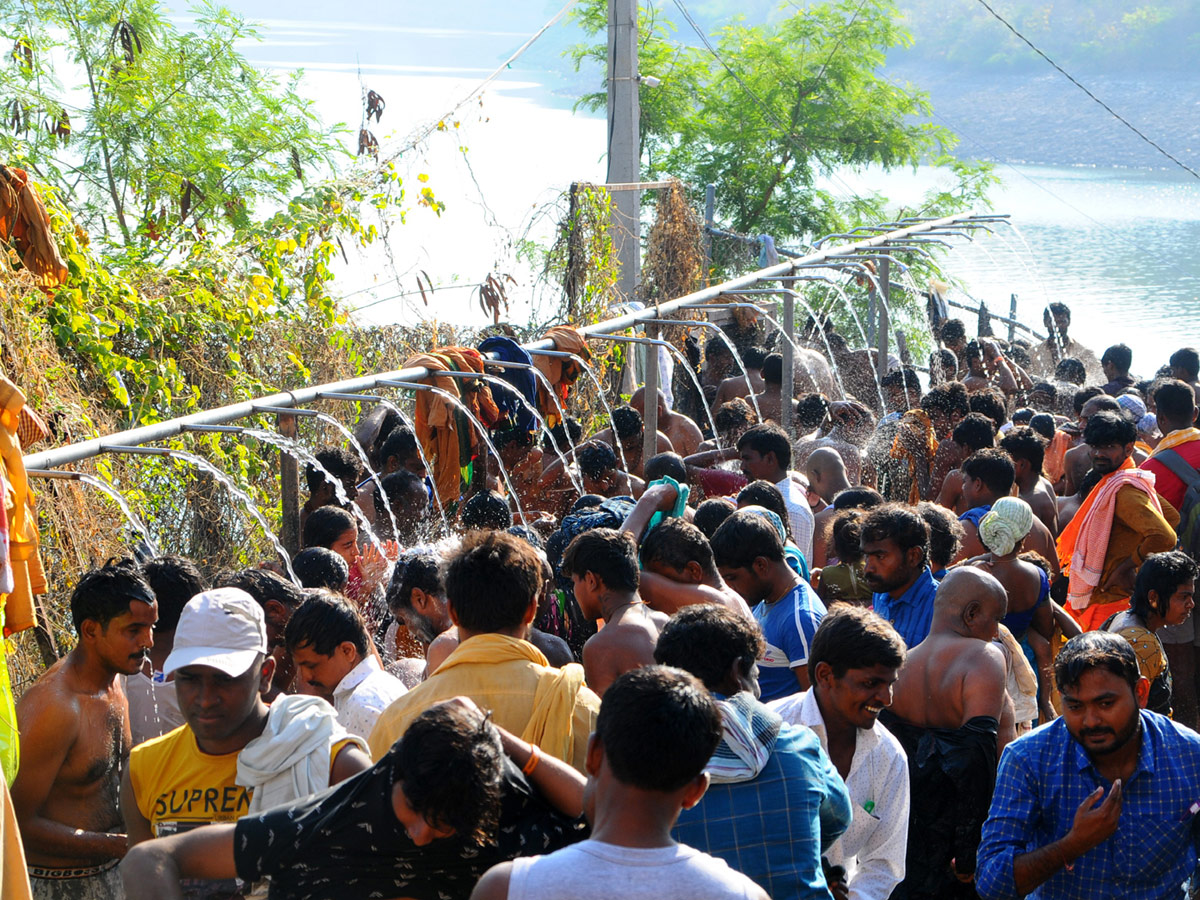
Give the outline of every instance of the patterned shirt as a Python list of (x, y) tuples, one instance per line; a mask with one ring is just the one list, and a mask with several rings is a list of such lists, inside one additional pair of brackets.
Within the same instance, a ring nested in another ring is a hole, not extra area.
[(808, 561), (812, 557), (815, 518), (808, 503), (804, 489), (791, 476), (790, 471), (785, 478), (776, 484), (782, 495), (787, 509), (793, 542)]
[(931, 625), (934, 599), (938, 584), (927, 566), (908, 589), (897, 599), (886, 593), (876, 593), (873, 597), (874, 611), (891, 623), (910, 649), (921, 643), (928, 635)]
[(810, 646), (815, 632), (826, 612), (824, 604), (807, 583), (801, 580), (784, 598), (772, 603), (763, 600), (754, 607), (753, 614), (762, 631), (766, 646), (763, 657), (759, 661), (759, 678), (762, 702), (766, 702), (799, 692), (801, 688), (792, 669), (807, 664)]
[[(1157, 714), (1141, 710), (1141, 748), (1133, 775), (1124, 782), (1121, 813), (1115, 834), (1074, 861), (1072, 870), (1061, 869), (1028, 896), (1040, 900), (1146, 900), (1182, 896), (1181, 886), (1197, 867), (1196, 817), (1188, 809), (1200, 796), (1200, 735)], [(1097, 787), (1109, 791), (1112, 784), (1098, 773), (1081, 744), (1072, 738), (1061, 718), (1017, 739), (1006, 748), (1000, 763), (994, 796), (979, 848), (976, 887), (983, 900), (1017, 900), (1013, 860), (1063, 837), (1071, 828), (1078, 807)]]
[(845, 786), (814, 733), (806, 727), (783, 725), (763, 770), (751, 781), (711, 784), (697, 806), (682, 811), (672, 834), (675, 840), (718, 857), (759, 884), (775, 900), (830, 897), (820, 862), (821, 854), (843, 833), (851, 819), (850, 799)]

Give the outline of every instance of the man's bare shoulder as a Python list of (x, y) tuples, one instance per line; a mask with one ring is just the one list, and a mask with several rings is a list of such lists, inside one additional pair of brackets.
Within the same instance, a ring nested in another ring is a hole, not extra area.
[(29, 744), (49, 740), (58, 744), (74, 742), (79, 732), (81, 713), (81, 695), (69, 685), (61, 660), (24, 693), (17, 704), (18, 721), (22, 742)]

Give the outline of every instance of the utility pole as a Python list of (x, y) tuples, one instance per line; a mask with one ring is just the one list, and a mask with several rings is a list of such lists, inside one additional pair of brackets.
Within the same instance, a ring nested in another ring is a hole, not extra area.
[[(631, 184), (640, 182), (640, 155), (637, 38), (638, 0), (608, 0), (608, 75), (607, 108), (608, 127), (607, 182), (611, 184)], [(640, 189), (612, 191), (613, 208), (612, 233), (620, 270), (618, 286), (622, 301), (635, 300), (640, 271)]]

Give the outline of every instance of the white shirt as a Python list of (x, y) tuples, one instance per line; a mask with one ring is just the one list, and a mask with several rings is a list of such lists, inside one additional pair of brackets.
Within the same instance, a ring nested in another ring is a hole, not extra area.
[(384, 671), (374, 655), (368, 655), (341, 680), (333, 692), (333, 702), (339, 722), (350, 733), (364, 738), (368, 738), (381, 713), (397, 699), (406, 693), (407, 689), (400, 680)]
[(803, 489), (791, 476), (791, 472), (776, 485), (782, 494), (787, 509), (793, 541), (804, 556), (807, 562), (811, 563), (815, 525), (815, 520)]
[[(851, 900), (886, 900), (904, 877), (910, 802), (910, 781), (906, 754), (897, 739), (882, 724), (870, 729), (857, 731), (855, 749), (846, 783), (851, 800), (853, 816), (849, 827), (825, 854), (831, 864), (844, 866)], [(810, 690), (767, 704), (790, 724), (805, 725), (813, 730), (828, 754), (828, 737), (814, 691)]]

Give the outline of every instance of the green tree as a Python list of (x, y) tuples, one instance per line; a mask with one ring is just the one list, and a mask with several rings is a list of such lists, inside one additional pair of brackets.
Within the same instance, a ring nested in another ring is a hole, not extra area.
[(254, 28), (226, 9), (206, 4), (196, 9), (193, 31), (179, 32), (157, 0), (23, 0), (2, 5), (0, 32), (13, 51), (0, 69), (0, 91), (9, 127), (0, 142), (6, 161), (29, 168), (38, 180), (67, 197), (82, 226), (120, 251), (162, 260), (182, 244), (213, 231), (226, 237), (250, 226), (256, 215), (274, 212), (302, 187), (306, 171), (321, 178), (341, 152), (335, 131), (321, 127), (298, 88), (299, 72), (282, 81), (247, 64), (236, 45), (255, 36)]
[[(894, 83), (879, 72), (889, 51), (912, 43), (892, 0), (831, 0), (800, 9), (788, 4), (767, 24), (751, 25), (741, 21), (721, 28), (710, 40), (712, 50), (679, 41), (675, 26), (655, 9), (642, 8), (640, 27), (640, 71), (660, 77), (660, 86), (640, 89), (643, 169), (648, 180), (674, 175), (694, 188), (710, 182), (717, 184), (717, 213), (724, 226), (743, 233), (769, 233), (781, 239), (810, 237), (843, 230), (848, 224), (887, 218), (885, 197), (839, 197), (819, 185), (820, 176), (843, 167), (875, 165), (891, 168), (933, 161), (947, 166), (957, 185), (929, 199), (920, 212), (940, 213), (978, 203), (990, 180), (988, 168), (955, 161), (948, 155), (957, 140), (947, 128), (921, 121), (932, 111), (926, 95), (911, 85)], [(577, 17), (587, 34), (602, 34), (607, 24), (604, 0), (588, 0)], [(605, 60), (605, 45), (587, 45), (572, 50), (576, 65)], [(606, 95), (599, 91), (581, 99), (584, 107), (603, 110)]]

